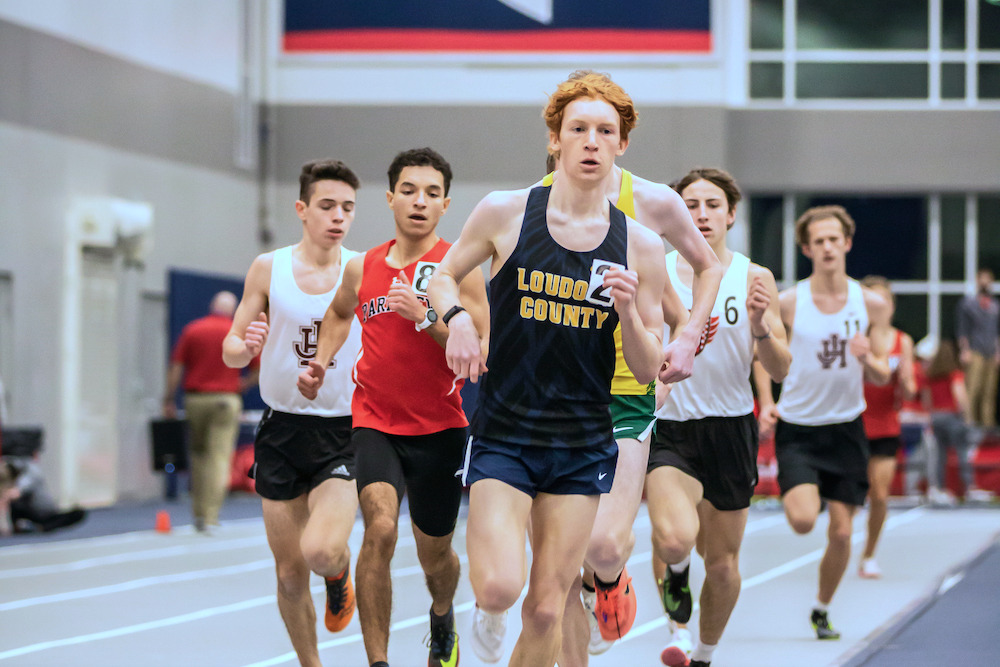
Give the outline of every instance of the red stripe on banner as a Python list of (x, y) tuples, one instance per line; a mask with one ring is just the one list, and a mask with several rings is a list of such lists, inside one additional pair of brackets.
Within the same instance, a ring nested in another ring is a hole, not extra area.
[(461, 52), (480, 51), (603, 52), (710, 52), (712, 47), (710, 31), (660, 30), (606, 30), (600, 29), (572, 30), (501, 31), (386, 29), (359, 29), (291, 32), (285, 34), (283, 47), (285, 52), (386, 51), (457, 51)]

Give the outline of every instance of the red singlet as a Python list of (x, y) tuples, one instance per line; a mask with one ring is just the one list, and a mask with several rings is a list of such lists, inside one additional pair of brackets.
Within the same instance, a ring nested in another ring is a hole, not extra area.
[[(400, 270), (387, 265), (387, 255), (395, 239), (365, 253), (363, 275), (359, 288), (359, 304), (355, 311), (362, 328), (362, 348), (354, 370), (355, 389), (352, 405), (353, 426), (369, 428), (395, 435), (424, 435), (469, 425), (461, 404), (460, 390), (464, 381), (457, 380), (447, 364), (444, 350), (427, 331), (417, 332), (414, 323), (388, 309), (387, 296), (390, 287)], [(403, 269), (420, 300), (426, 305), (426, 289), (429, 279), (451, 244), (441, 240), (420, 259)]]

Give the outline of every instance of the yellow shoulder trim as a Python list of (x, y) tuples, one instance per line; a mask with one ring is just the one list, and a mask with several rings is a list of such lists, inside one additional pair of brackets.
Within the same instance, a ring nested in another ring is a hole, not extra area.
[(634, 219), (636, 218), (633, 191), (633, 179), (630, 171), (622, 169), (622, 178), (617, 207), (628, 216)]

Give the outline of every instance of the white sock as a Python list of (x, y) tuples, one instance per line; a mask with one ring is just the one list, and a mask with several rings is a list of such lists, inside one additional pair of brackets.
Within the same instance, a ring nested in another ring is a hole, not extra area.
[(676, 564), (670, 564), (669, 567), (672, 572), (676, 574), (681, 574), (689, 566), (690, 562), (690, 555), (688, 555), (680, 562)]
[(708, 663), (711, 662), (712, 656), (718, 645), (711, 645), (705, 644), (699, 641), (695, 648), (692, 652), (690, 658), (692, 661), (697, 660)]
[(817, 600), (817, 601), (814, 605), (813, 609), (817, 611), (824, 612), (824, 613), (828, 611), (828, 605), (821, 602)]

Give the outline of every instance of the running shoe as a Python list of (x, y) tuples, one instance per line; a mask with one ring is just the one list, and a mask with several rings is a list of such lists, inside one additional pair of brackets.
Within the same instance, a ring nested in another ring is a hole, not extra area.
[(590, 591), (582, 589), (581, 596), (587, 619), (590, 632), (590, 637), (588, 645), (588, 653), (591, 655), (599, 655), (605, 653), (612, 646), (614, 642), (605, 640), (601, 634), (597, 619), (595, 610), (596, 604), (596, 591)]
[(674, 573), (668, 565), (666, 572), (667, 579), (663, 589), (663, 605), (670, 619), (678, 623), (687, 623), (690, 619), (693, 607), (693, 603), (689, 583), (689, 572), (690, 566), (686, 567), (682, 573)]
[(677, 627), (675, 623), (671, 621), (670, 625), (672, 632), (672, 638), (670, 643), (665, 647), (661, 653), (661, 662), (668, 667), (687, 667), (691, 664), (689, 657), (693, 648), (693, 643), (690, 631), (685, 628)]
[(327, 594), (327, 602), (324, 621), (327, 628), (330, 632), (339, 632), (347, 626), (353, 616), (355, 608), (355, 598), (348, 565), (337, 578), (325, 578)]
[(617, 584), (607, 587), (595, 579), (597, 584), (595, 610), (596, 617), (601, 636), (606, 640), (613, 641), (624, 637), (631, 628), (636, 616), (637, 604), (635, 595), (631, 585), (631, 579), (627, 573), (627, 569), (623, 569)]
[(710, 663), (705, 661), (697, 660), (693, 660), (689, 662), (689, 667), (710, 667)]
[(459, 651), (458, 636), (455, 631), (454, 610), (452, 606), (444, 617), (436, 617), (431, 609), (430, 635), (427, 644), (429, 648), (428, 667), (456, 667), (459, 662)]
[(859, 564), (859, 577), (867, 579), (877, 579), (882, 576), (882, 572), (874, 558), (862, 558)]
[(497, 663), (503, 655), (503, 643), (506, 631), (507, 611), (497, 614), (486, 612), (476, 606), (473, 614), (472, 625), (471, 642), (474, 653), (483, 661), (489, 663)]
[(817, 638), (821, 640), (839, 640), (841, 636), (839, 632), (835, 631), (829, 621), (827, 612), (813, 609), (811, 616), (811, 622), (813, 627), (816, 632)]

